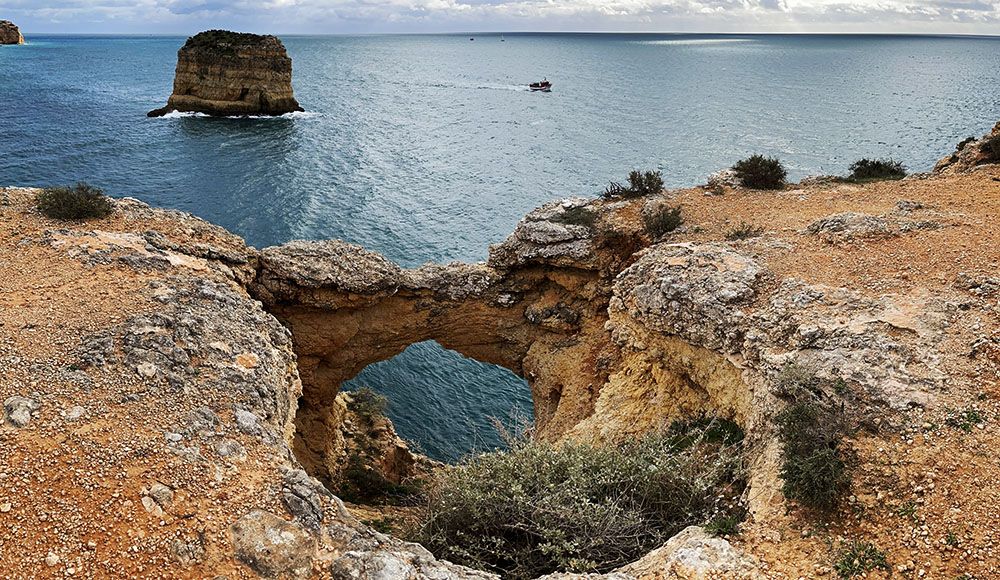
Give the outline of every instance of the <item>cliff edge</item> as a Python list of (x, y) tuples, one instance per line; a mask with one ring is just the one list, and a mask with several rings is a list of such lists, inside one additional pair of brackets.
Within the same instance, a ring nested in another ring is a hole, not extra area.
[(17, 26), (13, 22), (5, 20), (0, 20), (0, 45), (17, 45), (25, 43), (23, 36)]
[[(153, 209), (133, 199), (116, 200), (112, 216), (82, 223), (42, 218), (33, 204), (34, 189), (0, 188), (0, 519), (11, 533), (0, 535), (0, 565), (29, 577), (143, 577), (494, 578), (435, 558), (421, 547), (381, 534), (355, 519), (325, 486), (351, 452), (340, 385), (371, 363), (392, 357), (414, 342), (431, 339), (478, 360), (502, 365), (529, 380), (541, 439), (612, 442), (661, 428), (675, 418), (713, 415), (732, 419), (746, 431), (749, 515), (738, 536), (717, 539), (691, 527), (645, 557), (606, 575), (553, 574), (552, 579), (778, 578), (835, 576), (834, 551), (863, 541), (877, 547), (890, 570), (869, 570), (867, 577), (1000, 577), (995, 525), (1000, 497), (988, 483), (1000, 478), (993, 452), (1000, 444), (1000, 234), (992, 223), (1000, 205), (1000, 164), (977, 162), (973, 168), (872, 183), (814, 181), (774, 191), (684, 188), (633, 199), (566, 199), (530, 212), (482, 264), (431, 264), (407, 270), (369, 250), (339, 241), (295, 242), (258, 251), (227, 231), (181, 212)], [(829, 518), (818, 520), (782, 495), (781, 452), (773, 419), (788, 403), (791, 368), (808, 369), (809, 387), (856, 426), (844, 440), (854, 483)], [(645, 217), (663, 207), (682, 207), (685, 225), (661, 236), (649, 233)]]
[(281, 40), (274, 36), (211, 30), (190, 37), (179, 51), (173, 90), (166, 106), (149, 112), (150, 117), (162, 116), (173, 111), (203, 113), (215, 116), (263, 115), (274, 116), (303, 110), (294, 97), (292, 86), (292, 63)]

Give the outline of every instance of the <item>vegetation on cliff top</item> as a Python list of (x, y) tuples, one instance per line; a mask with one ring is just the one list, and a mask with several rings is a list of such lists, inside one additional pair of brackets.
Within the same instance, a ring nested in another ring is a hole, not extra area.
[[(793, 402), (774, 419), (782, 446), (782, 460), (781, 475), (784, 480), (782, 491), (786, 498), (797, 501), (804, 506), (822, 511), (833, 510), (841, 496), (850, 486), (850, 476), (843, 458), (842, 442), (847, 426), (842, 410), (822, 400), (825, 383), (806, 368), (793, 364), (784, 368), (777, 378), (777, 394), (791, 398)], [(839, 383), (832, 386), (835, 391), (843, 391), (846, 387)]]
[(743, 186), (753, 189), (772, 190), (781, 189), (785, 183), (787, 171), (778, 159), (757, 154), (739, 161), (731, 167)]
[(900, 179), (906, 176), (907, 172), (903, 164), (890, 158), (875, 159), (863, 158), (851, 164), (850, 168), (851, 174), (847, 177), (847, 181), (860, 182), (883, 180)]
[(47, 217), (54, 219), (67, 220), (75, 220), (101, 218), (109, 215), (113, 210), (113, 201), (103, 194), (103, 190), (80, 181), (74, 187), (58, 187), (45, 189), (36, 196), (36, 204), (40, 212)]
[(235, 46), (250, 46), (259, 45), (269, 41), (274, 36), (261, 35), (249, 33), (241, 33), (224, 30), (215, 29), (207, 31), (201, 32), (187, 39), (183, 49), (198, 49), (202, 48), (223, 49)]
[(659, 193), (663, 190), (664, 186), (662, 175), (659, 171), (645, 171), (633, 170), (629, 173), (627, 186), (617, 182), (611, 182), (603, 193), (603, 197), (607, 199), (618, 198), (632, 198), (645, 196)]
[(672, 207), (668, 206), (661, 206), (643, 214), (644, 224), (647, 231), (654, 239), (658, 239), (667, 233), (674, 231), (683, 224), (682, 208), (679, 206)]
[(743, 432), (730, 422), (706, 421), (679, 425), (666, 432), (619, 445), (601, 447), (578, 443), (551, 444), (514, 441), (510, 451), (482, 454), (439, 473), (430, 488), (420, 521), (410, 535), (441, 558), (515, 579), (531, 578), (556, 571), (605, 572), (635, 560), (661, 544), (688, 525), (712, 523), (717, 533), (734, 532), (743, 514), (739, 499), (745, 487), (740, 450)]

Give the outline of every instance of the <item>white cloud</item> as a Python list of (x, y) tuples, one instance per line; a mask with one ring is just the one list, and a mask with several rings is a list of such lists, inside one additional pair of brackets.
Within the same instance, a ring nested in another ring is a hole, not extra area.
[(19, 21), (27, 31), (167, 32), (192, 32), (212, 25), (283, 33), (325, 32), (507, 30), (739, 31), (744, 32), (788, 31), (855, 32), (937, 32), (996, 33), (1000, 22), (1000, 0), (0, 0), (0, 15)]

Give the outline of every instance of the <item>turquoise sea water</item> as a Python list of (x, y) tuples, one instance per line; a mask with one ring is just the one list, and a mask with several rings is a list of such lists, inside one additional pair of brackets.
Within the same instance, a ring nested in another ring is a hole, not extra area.
[[(709, 173), (755, 151), (781, 157), (795, 179), (813, 173), (842, 172), (856, 157), (889, 155), (923, 171), (964, 137), (984, 133), (1000, 116), (1000, 39), (866, 36), (740, 36), (541, 34), (475, 35), (321, 37), (283, 37), (294, 63), (294, 89), (307, 114), (275, 119), (145, 118), (146, 111), (163, 105), (170, 92), (180, 37), (37, 36), (27, 32), (28, 46), (0, 47), (0, 184), (40, 186), (87, 180), (118, 196), (135, 196), (156, 205), (189, 211), (235, 231), (260, 248), (294, 239), (342, 238), (380, 251), (407, 267), (431, 261), (484, 260), (488, 244), (502, 240), (526, 211), (552, 198), (596, 194), (609, 179), (621, 179), (630, 167), (659, 168), (670, 186), (700, 184)], [(471, 361), (430, 343), (413, 346), (397, 358), (368, 368), (350, 386), (366, 384), (390, 395), (390, 413), (401, 433), (444, 460), (497, 442), (486, 418), (508, 415), (512, 406), (531, 412), (527, 386), (504, 370)], [(544, 77), (555, 82), (552, 94), (529, 93), (524, 85)]]

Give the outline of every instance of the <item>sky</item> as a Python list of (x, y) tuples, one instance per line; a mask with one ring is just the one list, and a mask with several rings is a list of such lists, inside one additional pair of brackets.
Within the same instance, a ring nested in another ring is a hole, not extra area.
[(0, 0), (0, 18), (14, 21), (24, 32), (189, 34), (214, 27), (260, 33), (291, 34), (409, 32), (550, 31), (681, 32), (767, 32), (1000, 34), (1000, 0)]

